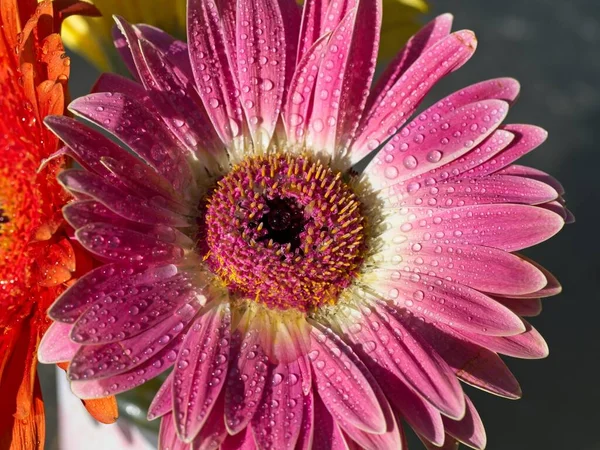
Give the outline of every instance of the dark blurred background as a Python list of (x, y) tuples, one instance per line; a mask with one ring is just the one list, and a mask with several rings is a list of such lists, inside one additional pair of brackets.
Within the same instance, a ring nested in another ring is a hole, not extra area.
[[(442, 81), (429, 98), (430, 102), (474, 82), (498, 76), (513, 76), (521, 82), (522, 92), (507, 121), (514, 123), (533, 123), (545, 128), (551, 133), (547, 142), (520, 162), (548, 172), (564, 183), (569, 208), (574, 212), (577, 222), (566, 227), (559, 235), (526, 253), (553, 272), (563, 284), (563, 295), (545, 300), (543, 314), (531, 321), (548, 340), (551, 352), (547, 359), (538, 361), (509, 360), (509, 365), (521, 383), (524, 394), (520, 401), (511, 401), (468, 389), (486, 425), (490, 450), (600, 450), (600, 336), (600, 262), (600, 218), (597, 212), (600, 206), (600, 89), (600, 1), (596, 0), (431, 0), (431, 16), (446, 12), (454, 13), (456, 30), (466, 28), (475, 30), (479, 43), (476, 54), (466, 66)], [(75, 98), (88, 92), (98, 73), (75, 55), (72, 62), (72, 93)], [(50, 413), (49, 428), (56, 428), (56, 418)], [(422, 447), (411, 435), (411, 449)]]

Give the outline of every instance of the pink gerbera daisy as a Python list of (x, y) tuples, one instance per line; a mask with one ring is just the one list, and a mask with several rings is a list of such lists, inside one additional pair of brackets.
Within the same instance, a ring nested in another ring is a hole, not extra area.
[[(126, 391), (174, 367), (150, 407), (149, 419), (161, 417), (161, 449), (235, 448), (336, 449), (358, 446), (370, 449), (397, 449), (405, 445), (400, 420), (404, 419), (428, 446), (452, 448), (458, 441), (482, 449), (487, 442), (481, 420), (458, 380), (505, 397), (519, 398), (520, 388), (498, 354), (537, 359), (548, 354), (544, 339), (521, 317), (539, 314), (540, 298), (559, 293), (559, 284), (548, 272), (514, 252), (546, 240), (561, 228), (570, 215), (562, 205), (560, 185), (545, 173), (512, 163), (544, 141), (547, 133), (531, 125), (501, 125), (520, 89), (516, 80), (505, 78), (486, 81), (451, 94), (408, 122), (433, 84), (468, 61), (477, 44), (472, 31), (450, 32), (452, 16), (440, 16), (413, 37), (370, 92), (380, 35), (381, 1), (373, 0), (334, 2), (308, 0), (301, 12), (294, 0), (188, 0), (188, 45), (146, 25), (132, 26), (117, 17), (116, 44), (138, 82), (103, 74), (93, 93), (70, 104), (71, 111), (114, 135), (124, 146), (69, 118), (56, 116), (45, 121), (84, 168), (63, 171), (58, 179), (78, 199), (63, 209), (78, 241), (105, 264), (72, 285), (50, 308), (54, 323), (40, 347), (43, 362), (68, 361), (72, 390), (82, 398), (96, 398)], [(351, 168), (372, 152), (376, 154), (360, 175)]]

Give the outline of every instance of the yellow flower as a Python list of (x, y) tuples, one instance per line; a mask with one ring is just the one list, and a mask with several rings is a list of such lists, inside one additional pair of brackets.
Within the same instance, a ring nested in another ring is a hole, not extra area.
[(418, 19), (420, 15), (428, 11), (428, 3), (424, 0), (383, 0), (383, 15), (381, 37), (381, 41), (379, 51), (380, 58), (389, 59), (396, 55), (398, 51), (410, 37), (418, 31), (422, 25)]
[[(186, 0), (93, 0), (94, 5), (102, 12), (102, 17), (89, 17), (73, 16), (64, 21), (62, 33), (63, 40), (68, 47), (85, 57), (102, 71), (116, 70), (120, 66), (112, 43), (111, 30), (113, 24), (112, 15), (119, 15), (133, 23), (144, 23), (156, 26), (180, 38), (185, 37), (185, 16)], [(428, 10), (427, 2), (423, 0), (383, 0), (383, 8), (382, 41), (380, 47), (380, 57), (387, 59), (393, 57), (407, 39), (420, 28), (418, 16)]]
[(111, 30), (114, 24), (112, 15), (118, 15), (133, 23), (144, 23), (158, 27), (173, 35), (181, 38), (185, 37), (185, 18), (186, 0), (86, 0), (95, 5), (102, 12), (102, 17), (90, 17), (72, 16), (65, 20), (63, 24), (62, 35), (64, 43), (73, 50), (86, 58), (102, 71), (116, 70), (119, 66), (112, 40)]

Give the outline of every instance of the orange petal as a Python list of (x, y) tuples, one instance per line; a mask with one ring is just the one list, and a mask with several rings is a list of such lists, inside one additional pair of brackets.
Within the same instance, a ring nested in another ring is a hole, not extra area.
[(2, 395), (2, 406), (0, 410), (0, 448), (15, 450), (39, 450), (43, 449), (45, 434), (44, 409), (39, 382), (36, 375), (36, 366), (37, 362), (36, 351), (39, 340), (37, 329), (32, 325), (31, 317), (27, 317), (22, 326), (5, 332), (17, 336), (16, 341), (12, 340), (13, 348), (4, 353), (2, 357), (6, 362), (0, 378), (0, 391)]
[(90, 415), (100, 422), (105, 424), (109, 424), (113, 423), (117, 420), (119, 415), (117, 405), (116, 398), (113, 396), (103, 398), (87, 400), (81, 400)]
[[(98, 421), (105, 424), (115, 423), (119, 416), (117, 404), (115, 396), (110, 396), (102, 398), (87, 400), (81, 400), (84, 406), (92, 417)], [(61, 362), (56, 364), (56, 365), (67, 372), (69, 366), (69, 362)]]

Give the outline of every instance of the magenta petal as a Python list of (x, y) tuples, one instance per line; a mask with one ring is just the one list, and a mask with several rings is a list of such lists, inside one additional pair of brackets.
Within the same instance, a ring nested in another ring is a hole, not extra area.
[(313, 370), (314, 377), (313, 381), (321, 398), (329, 411), (337, 419), (343, 419), (347, 424), (370, 433), (382, 433), (386, 431), (386, 421), (380, 404), (369, 381), (365, 377), (366, 369), (351, 349), (338, 337), (317, 324), (313, 323), (309, 356)]
[(505, 130), (513, 134), (515, 138), (512, 143), (496, 156), (484, 162), (472, 170), (472, 173), (464, 174), (463, 177), (478, 176), (484, 176), (498, 171), (506, 167), (522, 156), (528, 153), (539, 146), (546, 140), (548, 133), (543, 129), (539, 127), (531, 125), (508, 124), (501, 127)]
[(426, 234), (443, 237), (448, 245), (479, 245), (496, 248), (506, 251), (517, 251), (535, 245), (548, 239), (559, 231), (565, 223), (560, 216), (546, 209), (534, 206), (511, 204), (500, 204), (498, 205), (478, 205), (461, 207), (444, 210), (440, 209), (430, 213), (426, 209), (414, 210), (415, 213), (422, 211), (411, 224), (412, 234), (421, 235)]
[(434, 444), (428, 441), (424, 436), (418, 435), (424, 445), (426, 450), (459, 450), (460, 444), (456, 439), (449, 435), (445, 435), (444, 443), (440, 446)]
[(79, 317), (72, 329), (71, 336), (74, 342), (82, 345), (101, 344), (129, 339), (146, 331), (156, 329), (157, 325), (171, 317), (197, 295), (189, 289), (190, 277), (178, 275), (167, 280), (144, 284), (107, 294)]
[(419, 31), (408, 40), (406, 44), (392, 61), (377, 82), (370, 96), (368, 103), (368, 110), (373, 105), (378, 103), (383, 99), (382, 95), (389, 91), (402, 75), (418, 58), (425, 51), (433, 45), (445, 38), (450, 34), (453, 18), (452, 14), (447, 13), (438, 16), (419, 30)]
[(560, 182), (550, 175), (538, 169), (520, 165), (513, 164), (498, 172), (498, 174), (515, 176), (530, 179), (537, 180), (550, 186), (556, 190), (561, 196), (566, 192)]
[(131, 74), (135, 78), (139, 81), (139, 75), (135, 63), (133, 59), (131, 50), (129, 46), (129, 42), (123, 32), (115, 25), (112, 29), (112, 33), (114, 45), (124, 63)]
[(116, 394), (130, 390), (138, 386), (159, 375), (168, 369), (174, 364), (181, 339), (174, 339), (161, 350), (154, 354), (152, 358), (132, 368), (131, 370), (114, 375), (107, 378), (86, 380), (77, 380), (71, 382), (71, 389), (74, 394), (83, 399), (98, 398)]
[(152, 237), (133, 231), (105, 224), (97, 223), (88, 225), (76, 231), (76, 238), (86, 249), (104, 260), (126, 262), (147, 262), (155, 264), (169, 262), (176, 262), (184, 257), (183, 248), (163, 242)]
[(173, 381), (173, 376), (171, 372), (161, 386), (155, 395), (148, 409), (147, 418), (150, 421), (163, 416), (173, 410), (173, 389), (172, 385)]
[[(285, 104), (283, 106), (283, 112), (282, 116), (286, 130), (288, 140), (293, 143), (303, 142), (305, 138), (307, 124), (310, 117), (311, 102), (320, 65), (325, 54), (323, 50), (328, 41), (330, 34), (326, 34), (316, 41), (313, 46), (307, 49), (303, 57), (298, 63), (289, 85)], [(306, 5), (313, 2), (307, 2)]]
[(394, 85), (382, 95), (382, 99), (373, 105), (369, 113), (364, 117), (359, 128), (358, 136), (351, 148), (352, 163), (357, 162), (398, 130), (413, 113), (429, 90), (422, 87), (431, 87), (444, 76), (464, 64), (472, 55), (476, 47), (476, 40), (474, 34), (470, 31), (460, 31), (450, 35), (431, 47), (420, 56)]
[[(374, 189), (382, 189), (444, 165), (468, 152), (487, 138), (498, 126), (508, 113), (508, 104), (502, 100), (491, 99), (474, 102), (452, 109), (433, 106), (420, 115), (393, 137), (368, 165), (365, 171)], [(373, 138), (368, 144), (373, 151), (382, 141)], [(440, 113), (434, 112), (439, 109), (446, 109)]]
[(495, 300), (508, 308), (516, 314), (522, 317), (534, 317), (540, 314), (542, 310), (542, 303), (540, 298), (511, 298), (494, 296), (494, 300)]
[(41, 363), (48, 364), (56, 363), (71, 360), (78, 350), (80, 346), (70, 340), (69, 336), (73, 325), (59, 322), (53, 322), (44, 335), (38, 347), (38, 358)]
[(314, 408), (314, 399), (312, 389), (303, 397), (303, 408), (301, 429), (296, 446), (296, 450), (311, 450), (313, 447), (313, 436), (315, 432), (315, 428), (314, 417), (315, 413)]
[(142, 284), (151, 284), (166, 280), (177, 274), (177, 268), (173, 265), (153, 267), (146, 264), (111, 264), (102, 266), (92, 270), (80, 278), (61, 295), (49, 309), (48, 314), (53, 320), (72, 324), (94, 303), (116, 291), (126, 290)]
[(172, 413), (169, 413), (161, 419), (159, 434), (158, 438), (160, 450), (190, 450), (189, 445), (180, 440), (176, 432), (173, 415)]
[(160, 52), (157, 48), (147, 41), (141, 40), (139, 44), (151, 78), (144, 81), (147, 89), (152, 93), (152, 99), (165, 123), (173, 134), (193, 153), (201, 153), (207, 151), (215, 156), (218, 148), (223, 152), (222, 146), (217, 137), (199, 96), (192, 84), (188, 84), (180, 70), (172, 65)]
[(482, 450), (486, 447), (487, 439), (484, 427), (481, 419), (476, 409), (470, 399), (465, 396), (467, 408), (465, 416), (461, 420), (456, 421), (444, 418), (444, 424), (446, 432), (451, 436), (468, 446), (478, 450)]
[(235, 49), (234, 39), (228, 39), (225, 33), (224, 24), (227, 14), (223, 10), (223, 20), (209, 8), (209, 4), (202, 0), (188, 0), (188, 31), (189, 53), (197, 89), (207, 110), (210, 111), (209, 117), (222, 141), (227, 145), (243, 131), (244, 121), (241, 112), (241, 106), (235, 94), (240, 91), (230, 63), (234, 55)]
[[(333, 148), (339, 152), (348, 145), (357, 127), (365, 105), (374, 73), (379, 43), (381, 20), (381, 3), (373, 0), (363, 0), (357, 3), (357, 8), (349, 12), (334, 30), (324, 51), (325, 55), (320, 68), (316, 83), (308, 139), (308, 143), (317, 150), (324, 149), (331, 153)], [(336, 95), (336, 91), (340, 93), (338, 98), (333, 99)], [(335, 7), (331, 3), (330, 10)]]
[(270, 371), (270, 376), (266, 384), (263, 398), (260, 406), (252, 420), (252, 427), (258, 447), (286, 450), (294, 450), (300, 433), (303, 421), (302, 415), (304, 410), (302, 386), (300, 379), (300, 370), (296, 361), (287, 364), (281, 362)]
[(406, 328), (393, 309), (383, 305), (374, 305), (375, 312), (364, 307), (362, 317), (353, 320), (357, 321), (347, 327), (346, 335), (354, 344), (361, 359), (367, 366), (376, 368), (398, 378), (416, 392), (426, 399), (439, 410), (452, 417), (461, 417), (464, 412), (463, 392), (451, 369), (419, 335)]
[(499, 304), (489, 297), (476, 290), (452, 281), (417, 273), (400, 275), (400, 272), (392, 272), (387, 279), (382, 279), (372, 287), (383, 297), (392, 300), (395, 306), (416, 316), (425, 318), (431, 322), (445, 324), (458, 329), (489, 335), (513, 335), (525, 331), (525, 327), (519, 318), (507, 308)]
[(227, 372), (231, 339), (230, 332), (231, 313), (228, 304), (224, 303), (202, 314), (191, 326), (185, 337), (173, 372), (174, 376), (174, 411), (178, 433), (185, 442), (190, 442), (198, 433), (207, 419), (223, 387)]
[[(181, 344), (186, 326), (190, 323), (200, 306), (193, 303), (188, 303), (153, 329), (133, 338), (106, 344), (81, 346), (71, 362), (68, 373), (70, 380), (84, 383), (89, 380), (100, 381), (109, 381), (118, 377), (122, 378), (129, 372), (137, 373), (142, 367), (148, 367), (157, 374), (165, 370), (164, 366), (167, 359), (170, 366), (175, 358), (174, 352), (178, 351)], [(122, 386), (123, 390), (129, 389)]]
[(179, 227), (186, 226), (190, 224), (185, 217), (156, 205), (149, 201), (127, 193), (109, 184), (98, 175), (85, 171), (73, 169), (69, 169), (61, 172), (58, 176), (58, 181), (71, 192), (84, 194), (102, 203), (112, 211), (129, 220), (144, 223), (169, 225)]
[(514, 336), (500, 337), (484, 336), (471, 333), (459, 332), (465, 337), (472, 342), (495, 352), (518, 358), (529, 359), (539, 359), (547, 357), (549, 353), (548, 347), (545, 341), (539, 332), (528, 323), (524, 322), (526, 326), (526, 331), (520, 334)]
[(92, 88), (90, 93), (121, 93), (128, 97), (136, 100), (152, 112), (156, 113), (156, 109), (147, 92), (141, 84), (130, 79), (114, 73), (102, 73)]
[(260, 403), (265, 386), (268, 368), (266, 363), (268, 358), (259, 344), (259, 332), (251, 329), (244, 335), (237, 355), (232, 358), (233, 364), (230, 364), (225, 400), (225, 420), (227, 428), (230, 434), (236, 434), (246, 427), (254, 415)]
[(283, 21), (281, 7), (277, 0), (238, 0), (236, 26), (236, 41), (238, 76), (241, 91), (240, 100), (255, 144), (266, 148), (274, 132), (281, 107), (286, 77), (286, 64), (293, 64), (293, 61), (286, 61), (286, 28), (290, 25)]
[(175, 39), (167, 33), (156, 27), (144, 24), (135, 24), (134, 28), (140, 37), (150, 42), (160, 50), (168, 60), (182, 72), (185, 76), (186, 80), (193, 80), (191, 65), (189, 58), (188, 47), (185, 42)]
[(348, 450), (348, 446), (345, 438), (339, 427), (322, 400), (318, 395), (314, 395), (314, 421), (315, 425), (314, 429), (312, 450)]
[(440, 329), (415, 320), (413, 324), (422, 335), (429, 341), (432, 346), (446, 361), (455, 371), (460, 379), (478, 388), (497, 395), (513, 399), (520, 398), (521, 390), (517, 381), (500, 357), (495, 353), (472, 343), (468, 339), (458, 336), (451, 330), (447, 328)]
[(440, 412), (420, 396), (414, 392), (402, 381), (382, 368), (377, 369), (374, 364), (370, 369), (374, 374), (381, 386), (385, 386), (385, 391), (387, 396), (394, 407), (415, 431), (419, 434), (425, 437), (428, 441), (441, 445), (444, 438), (444, 429), (442, 419)]
[(213, 407), (204, 425), (193, 441), (190, 447), (190, 450), (216, 450), (214, 449), (226, 450), (225, 442), (227, 439), (228, 435), (224, 420), (224, 391), (222, 390)]
[(403, 440), (403, 432), (389, 404), (387, 397), (374, 379), (366, 371), (365, 375), (371, 384), (378, 400), (385, 418), (386, 427), (384, 433), (378, 434), (367, 432), (350, 424), (341, 416), (336, 419), (338, 425), (342, 428), (343, 432), (359, 445), (361, 449), (369, 450), (392, 449), (401, 449)]
[(235, 435), (228, 435), (219, 448), (219, 450), (255, 450), (258, 448), (255, 441), (254, 434), (251, 427), (247, 427), (242, 431)]
[(63, 116), (50, 116), (45, 118), (44, 123), (53, 133), (69, 147), (70, 153), (83, 167), (111, 180), (113, 179), (112, 174), (101, 162), (101, 157), (111, 157), (122, 161), (132, 167), (143, 163), (139, 160), (98, 132), (69, 117)]
[(136, 100), (119, 93), (98, 93), (85, 96), (73, 101), (69, 106), (69, 110), (106, 130), (118, 138), (172, 183), (173, 187), (180, 191), (192, 185), (193, 181), (190, 168), (181, 150), (181, 146), (165, 126), (160, 117), (154, 114)]

